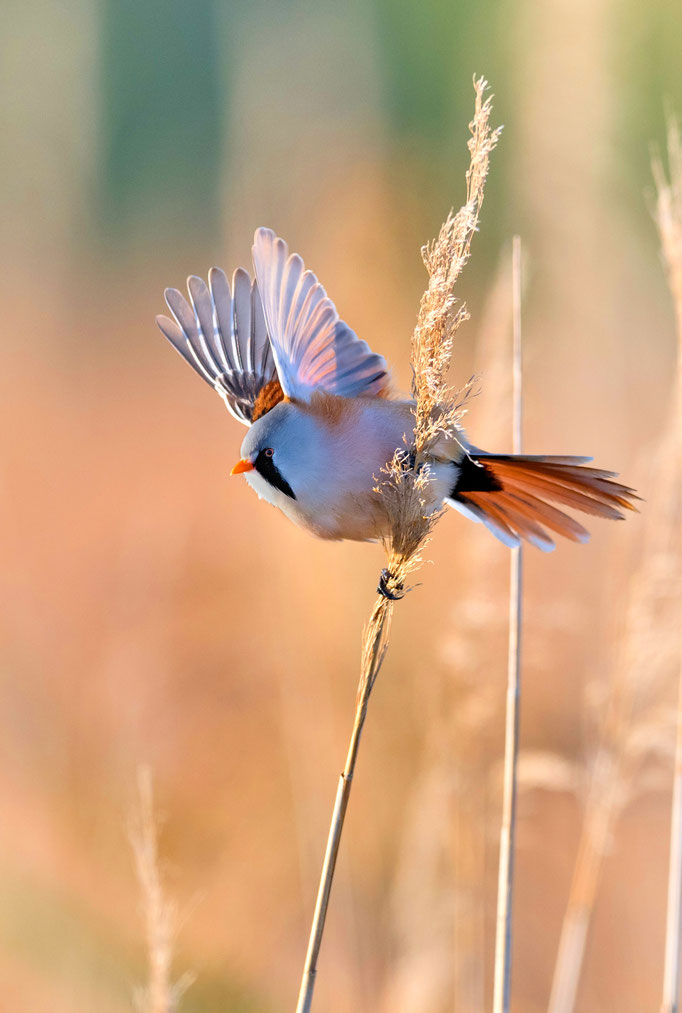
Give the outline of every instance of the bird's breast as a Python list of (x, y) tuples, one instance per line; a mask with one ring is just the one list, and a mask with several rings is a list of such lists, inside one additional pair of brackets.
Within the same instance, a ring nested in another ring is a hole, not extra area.
[[(408, 450), (412, 442), (414, 419), (410, 403), (365, 398), (349, 399), (333, 398), (313, 402), (309, 411), (311, 425), (304, 445), (284, 476), (295, 494), (295, 500), (269, 485), (256, 471), (247, 473), (247, 479), (258, 495), (277, 507), (296, 523), (324, 539), (367, 541), (379, 539), (390, 532), (390, 519), (379, 487), (389, 479), (388, 468), (397, 450)], [(434, 467), (433, 506), (440, 503), (452, 484), (451, 465)]]

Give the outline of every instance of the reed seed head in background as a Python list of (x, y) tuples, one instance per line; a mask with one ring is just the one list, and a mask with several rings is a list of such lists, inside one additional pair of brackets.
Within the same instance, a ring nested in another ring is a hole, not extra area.
[(143, 766), (138, 772), (138, 799), (130, 820), (129, 834), (141, 896), (141, 907), (145, 922), (148, 965), (148, 985), (135, 990), (135, 1006), (139, 1013), (174, 1013), (179, 1009), (180, 999), (195, 978), (187, 972), (174, 982), (172, 978), (173, 950), (177, 931), (178, 917), (176, 905), (168, 896), (160, 866), (157, 823), (154, 807), (153, 789), (151, 771)]
[(682, 144), (679, 125), (676, 119), (670, 117), (668, 125), (667, 139), (668, 173), (667, 177), (661, 158), (657, 155), (652, 158), (652, 169), (656, 186), (656, 201), (654, 214), (661, 240), (664, 260), (677, 317), (678, 340), (682, 343)]

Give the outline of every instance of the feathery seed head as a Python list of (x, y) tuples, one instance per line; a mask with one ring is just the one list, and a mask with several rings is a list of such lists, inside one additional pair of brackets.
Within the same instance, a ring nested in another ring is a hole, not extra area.
[(393, 521), (391, 535), (386, 546), (390, 572), (399, 582), (421, 563), (421, 552), (443, 511), (427, 512), (425, 492), (430, 479), (429, 457), (439, 439), (455, 432), (473, 392), (473, 377), (460, 392), (447, 384), (454, 337), (459, 327), (469, 316), (466, 304), (455, 297), (453, 288), (469, 258), (472, 239), (477, 230), (491, 153), (499, 140), (501, 128), (490, 129), (491, 97), (483, 98), (488, 86), (483, 77), (474, 79), (475, 105), (474, 117), (469, 125), (471, 137), (468, 143), (470, 163), (466, 176), (466, 202), (456, 213), (451, 210), (441, 228), (438, 237), (422, 248), (422, 257), (429, 276), (428, 285), (422, 297), (412, 341), (411, 361), (413, 374), (412, 391), (415, 401), (414, 443), (408, 452), (398, 451), (386, 471), (387, 479), (379, 484)]

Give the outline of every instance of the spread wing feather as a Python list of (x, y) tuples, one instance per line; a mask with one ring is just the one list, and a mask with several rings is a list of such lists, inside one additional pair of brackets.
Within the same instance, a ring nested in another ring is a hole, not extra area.
[(339, 317), (334, 305), (313, 273), (306, 269), (300, 256), (289, 253), (287, 244), (269, 229), (259, 228), (255, 234), (253, 252), (254, 265), (280, 383), (286, 396), (308, 401), (315, 388), (346, 397), (382, 393), (388, 382), (386, 361), (374, 352)]
[(252, 282), (247, 272), (241, 268), (234, 272), (232, 287), (222, 269), (212, 268), (209, 274), (209, 286), (200, 278), (192, 276), (187, 281), (190, 302), (176, 289), (166, 289), (165, 297), (174, 319), (159, 314), (156, 319), (161, 331), (192, 368), (222, 396), (230, 412), (240, 421), (248, 425), (252, 421), (255, 402), (261, 389), (276, 377), (276, 370), (256, 280)]

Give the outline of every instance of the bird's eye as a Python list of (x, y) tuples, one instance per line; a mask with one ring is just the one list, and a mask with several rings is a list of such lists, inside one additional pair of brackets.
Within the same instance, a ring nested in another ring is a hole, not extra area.
[(274, 449), (272, 448), (267, 448), (263, 451), (267, 457), (272, 458), (274, 454)]

